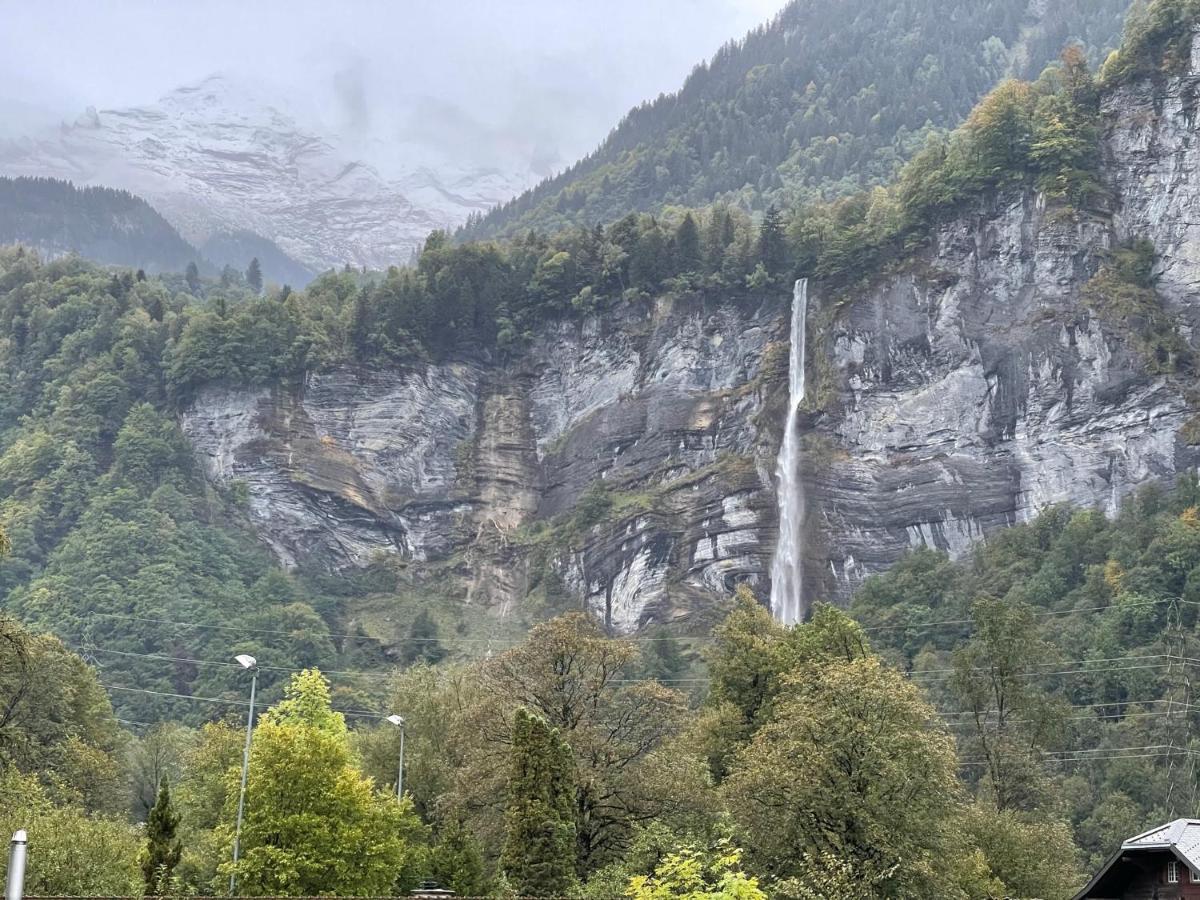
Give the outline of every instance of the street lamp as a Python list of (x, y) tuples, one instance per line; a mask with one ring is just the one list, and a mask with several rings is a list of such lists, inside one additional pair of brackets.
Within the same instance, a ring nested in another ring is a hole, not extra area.
[(403, 775), (404, 761), (405, 721), (403, 717), (396, 714), (392, 714), (385, 718), (388, 722), (399, 728), (400, 734), (400, 748), (397, 787), (397, 796), (398, 800), (402, 798)]
[(234, 868), (231, 872), (229, 893), (232, 897), (235, 891), (236, 877), (236, 865), (239, 859), (239, 848), (240, 832), (243, 820), (253, 719), (258, 668), (256, 659), (251, 655), (241, 654), (234, 657), (242, 667), (252, 673), (249, 708), (239, 798), (233, 847), (233, 862)]

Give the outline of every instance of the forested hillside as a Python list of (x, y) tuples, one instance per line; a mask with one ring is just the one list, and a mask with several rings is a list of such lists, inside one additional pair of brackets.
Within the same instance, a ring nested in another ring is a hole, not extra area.
[(77, 188), (70, 183), (52, 179), (0, 177), (0, 245), (22, 243), (51, 255), (61, 255), (73, 252), (98, 262), (143, 269), (152, 272), (182, 271), (189, 263), (200, 259), (198, 252), (160, 215), (143, 200), (127, 192), (98, 187)]
[[(465, 650), (495, 627), (471, 615), (462, 598), (444, 598), (432, 620), (416, 621), (422, 582), (382, 564), (346, 580), (299, 579), (281, 574), (264, 549), (244, 541), (245, 497), (235, 482), (221, 495), (205, 482), (176, 423), (176, 413), (207, 383), (282, 385), (346, 361), (410, 366), (467, 352), (516, 354), (550, 321), (611, 313), (651, 296), (731, 295), (749, 306), (776, 294), (800, 271), (847, 282), (911, 251), (928, 228), (986, 190), (1036, 184), (1063, 203), (1083, 201), (1095, 190), (1097, 89), (1080, 55), (1072, 55), (1035, 84), (1008, 82), (987, 99), (950, 139), (930, 143), (889, 189), (765, 219), (760, 225), (721, 207), (668, 220), (633, 214), (604, 229), (577, 229), (552, 238), (529, 236), (512, 243), (455, 246), (435, 233), (416, 267), (383, 275), (327, 274), (302, 292), (280, 290), (263, 297), (229, 276), (219, 284), (171, 275), (147, 280), (106, 273), (74, 259), (45, 263), (19, 248), (0, 255), (0, 324), (8, 338), (0, 345), (0, 521), (12, 537), (12, 556), (0, 571), (8, 609), (30, 624), (53, 629), (81, 649), (102, 648), (116, 688), (138, 685), (171, 695), (219, 689), (221, 673), (189, 664), (189, 658), (226, 658), (239, 628), (283, 628), (291, 638), (274, 646), (283, 670), (301, 662), (341, 666), (348, 660), (382, 663), (380, 645), (345, 621), (345, 598), (371, 596), (377, 605), (401, 610), (384, 627), (389, 647), (403, 646), (410, 627), (432, 644), (439, 626)], [(129, 692), (117, 704), (137, 718), (198, 713), (165, 696)], [(172, 672), (140, 660), (139, 652), (179, 659)], [(610, 496), (597, 498), (601, 517), (626, 501)], [(1158, 53), (1132, 44), (1128, 60)], [(584, 528), (568, 515), (555, 529)], [(1119, 78), (1117, 60), (1105, 77)]]
[(663, 96), (631, 111), (597, 150), (562, 173), (467, 225), (461, 233), (468, 239), (609, 222), (631, 211), (657, 212), (672, 205), (702, 206), (716, 201), (760, 210), (772, 203), (785, 207), (850, 193), (890, 180), (902, 163), (921, 148), (929, 132), (956, 126), (988, 90), (1006, 75), (1033, 79), (1070, 42), (1080, 42), (1095, 64), (1119, 41), (1126, 0), (1082, 0), (1045, 4), (1016, 0), (992, 0), (967, 6), (954, 0), (848, 0), (836, 3), (794, 0), (770, 23), (723, 47), (710, 61), (699, 66), (677, 93)]

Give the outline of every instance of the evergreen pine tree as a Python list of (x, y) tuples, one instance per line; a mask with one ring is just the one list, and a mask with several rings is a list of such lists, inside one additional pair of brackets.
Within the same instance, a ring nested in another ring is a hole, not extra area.
[(459, 818), (453, 818), (442, 830), (437, 843), (432, 849), (429, 860), (429, 870), (434, 879), (443, 886), (451, 889), (461, 896), (486, 896), (489, 886), (481, 848), (478, 841)]
[(677, 228), (675, 236), (675, 252), (677, 264), (681, 272), (693, 272), (700, 271), (702, 267), (702, 260), (700, 236), (699, 230), (693, 215), (689, 212), (684, 217)]
[(246, 272), (246, 280), (248, 285), (255, 294), (261, 294), (263, 286), (263, 278), (260, 264), (258, 258), (256, 257), (252, 259)]
[(157, 800), (149, 814), (146, 826), (146, 854), (141, 865), (147, 896), (157, 896), (164, 890), (181, 858), (182, 846), (176, 835), (180, 817), (174, 811), (171, 801), (168, 780), (164, 777), (160, 783)]
[(500, 863), (513, 889), (521, 896), (565, 896), (576, 886), (575, 857), (576, 826), (574, 819), (572, 757), (570, 748), (544, 720), (520, 708), (515, 715), (511, 753), (512, 767), (509, 782), (509, 800), (506, 816), (506, 832)]
[(201, 281), (199, 271), (195, 262), (188, 262), (185, 272), (185, 279), (189, 292), (194, 296), (199, 296), (201, 289)]
[(362, 287), (356, 296), (353, 309), (353, 316), (350, 333), (351, 342), (355, 351), (361, 354), (366, 352), (368, 348), (370, 328), (368, 294), (367, 287)]
[(759, 257), (767, 272), (773, 277), (781, 274), (786, 267), (787, 251), (782, 216), (776, 206), (772, 205), (766, 210), (759, 232)]

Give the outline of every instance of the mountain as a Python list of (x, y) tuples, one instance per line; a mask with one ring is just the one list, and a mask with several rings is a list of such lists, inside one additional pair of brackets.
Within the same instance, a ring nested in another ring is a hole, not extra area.
[(57, 177), (81, 184), (119, 187), (144, 197), (190, 241), (200, 247), (212, 239), (227, 247), (228, 236), (251, 232), (273, 242), (282, 253), (314, 271), (347, 264), (377, 268), (408, 261), (430, 231), (454, 226), (527, 186), (534, 176), (508, 175), (489, 169), (435, 168), (426, 153), (398, 176), (388, 177), (340, 149), (337, 140), (303, 124), (279, 102), (227, 77), (216, 76), (169, 93), (152, 105), (120, 109), (90, 109), (74, 123), (0, 144), (0, 174)]
[[(193, 639), (160, 625), (278, 628), (278, 617), (347, 637), (321, 651), (342, 667), (396, 658), (417, 625), (463, 657), (507, 641), (547, 614), (584, 605), (616, 633), (669, 627), (702, 636), (723, 612), (729, 590), (744, 582), (765, 598), (778, 530), (773, 471), (789, 400), (786, 374), (794, 276), (809, 274), (807, 395), (801, 413), (805, 596), (846, 601), (866, 579), (920, 547), (954, 554), (1059, 502), (1117, 512), (1140, 487), (1163, 484), (1200, 463), (1194, 396), (1200, 237), (1193, 222), (1200, 160), (1190, 102), (1200, 87), (1200, 60), (1185, 29), (1168, 41), (1151, 32), (1106, 66), (1098, 85), (1077, 60), (1037, 85), (1009, 83), (991, 94), (954, 136), (921, 152), (892, 187), (809, 211), (788, 226), (714, 210), (695, 218), (632, 217), (608, 229), (520, 239), (507, 246), (431, 243), (416, 266), (377, 278), (336, 271), (284, 299), (243, 295), (235, 284), (195, 302), (166, 279), (126, 283), (71, 259), (42, 266), (30, 254), (0, 256), (0, 367), (0, 512), (14, 548), (2, 571), (5, 608), (78, 644), (178, 657)], [(175, 695), (209, 688), (208, 676), (186, 667), (145, 685)], [(122, 706), (140, 716), (188, 706), (132, 696)], [(289, 666), (309, 651), (289, 644), (272, 665)], [(141, 663), (116, 661), (108, 669), (142, 677)], [(202, 645), (217, 659), (219, 632)]]
[(1127, 4), (1124, 0), (1003, 0), (967, 5), (955, 0), (794, 0), (770, 23), (723, 47), (711, 60), (697, 67), (678, 92), (660, 97), (631, 111), (597, 150), (565, 171), (471, 222), (462, 232), (467, 239), (516, 234), (531, 228), (552, 231), (569, 224), (608, 223), (631, 211), (657, 211), (668, 205), (700, 206), (720, 199), (759, 209), (772, 202), (784, 206), (855, 191), (891, 179), (900, 164), (921, 147), (928, 130), (955, 127), (987, 91), (1005, 76), (1033, 78), (1070, 42), (1081, 42), (1097, 62), (1105, 48), (1117, 45)]
[(103, 188), (78, 188), (68, 183), (52, 179), (0, 178), (0, 244), (24, 244), (50, 257), (73, 253), (104, 263), (143, 269), (150, 272), (182, 272), (189, 262), (200, 260), (200, 254), (155, 210), (143, 200), (127, 192)]
[(275, 243), (253, 232), (248, 231), (226, 232), (222, 231), (209, 235), (200, 246), (203, 256), (219, 269), (228, 266), (243, 272), (251, 259), (258, 259), (266, 280), (302, 288), (313, 279), (315, 273), (281, 251)]
[[(916, 546), (962, 554), (972, 542), (1062, 501), (1114, 511), (1138, 485), (1168, 480), (1198, 463), (1192, 364), (1197, 315), (1192, 173), (1200, 170), (1187, 103), (1200, 72), (1122, 82), (1110, 65), (1099, 94), (1078, 59), (1051, 79), (998, 88), (950, 141), (924, 150), (892, 189), (845, 201), (795, 222), (778, 264), (773, 247), (779, 223), (731, 223), (729, 241), (705, 257), (702, 236), (727, 230), (716, 218), (665, 227), (649, 217), (606, 230), (516, 243), (505, 258), (495, 247), (431, 248), (418, 270), (384, 282), (366, 303), (342, 307), (357, 339), (344, 361), (246, 389), (187, 377), (183, 428), (215, 483), (244, 485), (255, 527), (283, 562), (349, 572), (383, 555), (400, 555), (446, 590), (447, 577), (460, 578), (460, 592), (500, 613), (531, 603), (583, 603), (619, 632), (686, 620), (701, 629), (716, 599), (744, 580), (764, 594), (777, 530), (773, 468), (784, 416), (791, 274), (810, 274), (808, 397), (803, 410), (806, 594), (840, 600)], [(289, 372), (288, 345), (248, 350), (238, 372), (270, 361)], [(204, 371), (216, 362), (196, 359), (185, 371)], [(228, 326), (230, 335), (254, 330), (249, 321)], [(457, 343), (438, 328), (455, 321)], [(400, 340), (419, 342), (388, 359)]]

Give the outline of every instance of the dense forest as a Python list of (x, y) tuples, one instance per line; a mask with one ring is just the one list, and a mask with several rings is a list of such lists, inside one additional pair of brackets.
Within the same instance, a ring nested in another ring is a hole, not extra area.
[(0, 177), (0, 246), (19, 243), (52, 257), (74, 254), (99, 263), (141, 269), (151, 273), (181, 272), (190, 264), (206, 275), (215, 275), (227, 267), (240, 272), (253, 259), (258, 259), (265, 278), (276, 283), (305, 286), (315, 274), (283, 253), (275, 243), (250, 231), (220, 232), (210, 235), (199, 249), (190, 244), (145, 200), (125, 191), (101, 187), (77, 187), (68, 182), (50, 178)]
[(1032, 5), (1023, 0), (992, 0), (967, 6), (955, 0), (854, 0), (834, 4), (794, 0), (770, 23), (727, 45), (695, 70), (681, 89), (632, 110), (597, 150), (562, 173), (465, 226), (462, 236), (473, 239), (609, 222), (632, 211), (658, 213), (677, 205), (694, 207), (717, 203), (760, 211), (773, 203), (787, 208), (852, 193), (889, 181), (932, 133), (957, 125), (983, 95), (1005, 76), (1032, 78), (1069, 43), (1080, 43), (1094, 64), (1103, 59), (1103, 49), (1117, 45), (1128, 4), (1123, 0), (1086, 0)]
[[(1065, 896), (1125, 835), (1193, 809), (1200, 738), (1189, 686), (1200, 602), (1200, 483), (1190, 477), (1171, 491), (1145, 490), (1111, 522), (1096, 512), (1059, 508), (1006, 532), (957, 564), (932, 551), (918, 551), (864, 587), (848, 615), (819, 605), (809, 623), (785, 630), (743, 589), (727, 619), (700, 648), (707, 675), (701, 680), (661, 663), (683, 651), (673, 637), (610, 639), (580, 613), (539, 624), (519, 646), (477, 663), (416, 665), (388, 678), (370, 713), (347, 707), (336, 686), (354, 680), (351, 672), (297, 674), (260, 724), (251, 759), (250, 806), (239, 878), (246, 892), (387, 892), (433, 874), (460, 891), (609, 897), (634, 884), (648, 896), (689, 869), (714, 891), (726, 878), (782, 898)], [(138, 883), (203, 891), (228, 878), (230, 833), (246, 688), (205, 699), (207, 725), (119, 726), (95, 671), (53, 637), (35, 637), (6, 620), (2, 691), (12, 701), (0, 726), (0, 754), (11, 766), (0, 785), (8, 822), (28, 822), (43, 845), (109, 854), (84, 872), (48, 872), (38, 891), (125, 890)], [(138, 869), (139, 838), (121, 819), (148, 816), (167, 790), (180, 852), (155, 876)], [(405, 804), (388, 803), (372, 786), (394, 783), (398, 733), (380, 717), (392, 706), (405, 709), (408, 733)], [(311, 814), (337, 816), (336, 836), (286, 823), (298, 794)], [(350, 863), (339, 854), (365, 835), (376, 834), (373, 852)], [(272, 848), (269, 836), (285, 826), (312, 843)], [(294, 864), (292, 883), (278, 872)]]
[(127, 192), (100, 187), (78, 188), (67, 182), (45, 178), (0, 178), (0, 245), (22, 243), (52, 255), (61, 255), (73, 252), (99, 262), (157, 272), (182, 271), (187, 264), (199, 259), (199, 255), (159, 213), (143, 200)]
[[(1195, 811), (1196, 714), (1189, 687), (1200, 600), (1200, 486), (1194, 478), (1130, 498), (1114, 522), (1091, 510), (1053, 509), (956, 561), (922, 550), (864, 585), (848, 613), (818, 604), (809, 623), (784, 629), (744, 587), (728, 601), (725, 622), (704, 638), (649, 634), (615, 640), (579, 612), (540, 622), (519, 638), (472, 643), (470, 609), (452, 602), (399, 621), (387, 647), (346, 621), (347, 600), (369, 595), (397, 607), (421, 607), (387, 560), (343, 579), (282, 571), (250, 534), (237, 484), (218, 492), (202, 478), (175, 415), (202, 384), (282, 382), (349, 358), (412, 365), (461, 353), (515, 353), (544, 319), (598, 314), (646, 296), (698, 291), (751, 301), (803, 272), (845, 285), (912, 252), (934, 224), (987, 193), (1037, 188), (1066, 214), (1098, 193), (1098, 110), (1102, 92), (1123, 80), (1178, 68), (1200, 8), (1195, 0), (1159, 0), (1129, 23), (1125, 45), (1094, 77), (1078, 47), (1032, 82), (1002, 82), (952, 135), (931, 135), (891, 185), (830, 202), (767, 209), (759, 222), (725, 204), (665, 215), (631, 214), (608, 225), (460, 247), (436, 233), (413, 269), (325, 274), (303, 291), (262, 287), (260, 271), (151, 276), (105, 270), (73, 258), (44, 261), (25, 248), (0, 249), (0, 816), (6, 828), (26, 827), (41, 856), (26, 891), (39, 895), (224, 893), (232, 876), (242, 894), (392, 894), (433, 876), (462, 894), (499, 896), (877, 898), (1066, 897), (1116, 841), (1158, 820)], [(244, 651), (258, 656), (260, 697), (239, 863), (231, 862), (249, 676), (230, 657)], [(1094, 285), (1098, 301), (1152, 295), (1152, 246), (1121, 249)], [(407, 752), (403, 800), (393, 797), (401, 733), (382, 716), (403, 710)]]

